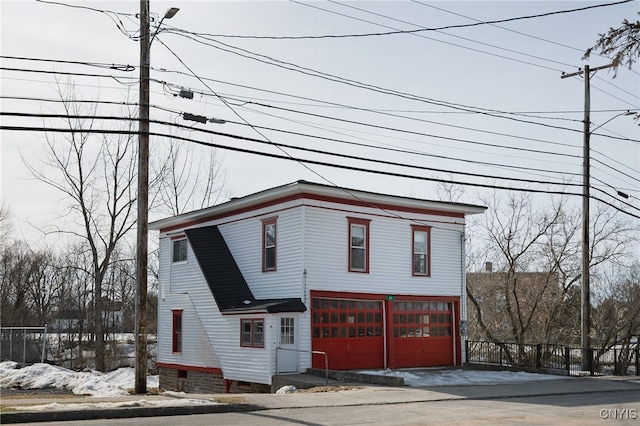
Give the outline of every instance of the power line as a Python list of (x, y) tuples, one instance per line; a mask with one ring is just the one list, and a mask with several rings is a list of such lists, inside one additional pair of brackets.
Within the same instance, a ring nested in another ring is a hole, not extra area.
[[(88, 77), (109, 78), (114, 80), (120, 84), (125, 85), (131, 85), (136, 84), (138, 79), (135, 77), (121, 76), (117, 77), (113, 75), (97, 74), (70, 72), (43, 70), (20, 68), (4, 67), (0, 67), (0, 70), (6, 71), (23, 72), (42, 74), (63, 75), (79, 77)], [(130, 79), (135, 80), (130, 83), (125, 83), (120, 81), (119, 79)]]
[[(196, 128), (196, 131), (234, 138), (256, 143), (261, 143), (318, 154), (374, 163), (442, 173), (458, 174), (467, 176), (512, 181), (527, 183), (550, 185), (575, 186), (579, 187), (582, 184), (573, 184), (562, 182), (553, 182), (514, 178), (510, 177), (504, 177), (467, 172), (412, 165), (384, 160), (365, 158), (356, 155), (342, 154), (316, 149), (303, 147), (281, 143), (276, 143), (268, 139), (264, 140), (246, 137), (242, 136)], [(7, 116), (31, 118), (60, 118), (81, 120), (86, 119), (120, 121), (137, 121), (137, 118), (112, 116), (85, 115), (77, 114), (72, 115), (66, 114), (42, 113), (10, 112), (2, 111), (0, 116)], [(186, 128), (187, 126), (152, 119), (152, 123), (157, 124), (173, 126), (180, 128)]]
[[(532, 15), (468, 24), (463, 24), (426, 28), (421, 28), (413, 30), (403, 30), (384, 32), (353, 34), (338, 34), (316, 35), (292, 36), (270, 36), (248, 35), (213, 34), (199, 33), (198, 34), (221, 38), (258, 39), (281, 40), (323, 39), (368, 37), (385, 36), (401, 34), (406, 34), (462, 28), (466, 28), (514, 21), (544, 17), (548, 16), (578, 12), (591, 9), (613, 6), (630, 2), (634, 0), (625, 0), (617, 2), (590, 6), (579, 8), (544, 13), (540, 14)], [(293, 0), (289, 0), (295, 3), (306, 6), (309, 5)], [(178, 28), (168, 27), (172, 30), (181, 31)]]
[[(423, 114), (475, 114), (475, 111), (451, 111), (429, 110), (383, 109), (373, 108), (361, 108), (319, 99), (311, 98), (247, 85), (205, 77), (199, 77), (204, 80), (247, 89), (308, 101), (325, 104), (331, 107), (339, 108), (356, 109), (375, 112), (397, 112)], [(559, 119), (556, 117), (532, 116), (530, 114), (571, 114), (582, 113), (582, 110), (542, 111), (508, 111), (490, 110), (499, 113), (509, 115), (519, 115), (534, 118), (554, 120)], [(635, 109), (623, 108), (625, 109), (614, 109), (592, 110), (592, 113), (610, 113), (630, 111)], [(173, 73), (192, 77), (192, 75), (176, 70), (169, 70), (165, 68), (152, 68), (155, 72)], [(566, 119), (560, 118), (560, 119), (577, 123), (582, 123), (582, 120), (576, 119)], [(206, 93), (190, 88), (193, 91), (205, 95)], [(317, 106), (314, 104), (300, 104), (292, 103), (298, 105)], [(185, 85), (174, 85), (177, 87), (185, 88)], [(288, 103), (283, 101), (278, 101), (268, 100), (273, 102)], [(159, 80), (155, 80), (156, 82), (170, 84)]]
[[(270, 65), (322, 79), (343, 84), (354, 87), (401, 98), (435, 105), (492, 117), (530, 124), (580, 133), (582, 131), (558, 126), (554, 126), (549, 124), (530, 121), (508, 116), (498, 115), (504, 112), (478, 107), (472, 107), (460, 104), (439, 100), (386, 88), (326, 73), (281, 60), (276, 59), (269, 56), (260, 54), (214, 40), (211, 41), (226, 47), (222, 47), (196, 39), (187, 35), (178, 33), (178, 35), (188, 38), (198, 43), (229, 53)], [(605, 135), (616, 140), (617, 138)], [(229, 49), (236, 49), (236, 51)]]
[[(428, 153), (420, 151), (397, 148), (382, 147), (369, 144), (343, 140), (298, 132), (262, 126), (253, 125), (261, 130), (267, 130), (291, 135), (311, 138), (355, 146), (405, 154), (409, 154), (428, 157), (468, 163), (477, 165), (499, 167), (509, 169), (536, 171), (548, 173), (555, 173), (565, 175), (573, 175), (578, 176), (581, 174), (563, 172), (555, 170), (548, 170), (522, 166), (516, 166), (505, 164), (479, 161)], [(239, 122), (227, 121), (232, 124), (244, 124)]]
[(306, 115), (314, 117), (327, 119), (352, 124), (361, 125), (374, 128), (391, 131), (446, 140), (458, 142), (503, 149), (507, 149), (533, 153), (553, 155), (574, 158), (580, 158), (580, 155), (575, 155), (518, 147), (513, 147), (502, 145), (481, 142), (465, 139), (432, 134), (423, 132), (399, 129), (387, 126), (379, 125), (341, 118), (327, 116), (315, 113), (300, 111), (282, 107), (273, 106), (256, 102), (245, 102), (248, 104)]
[[(531, 188), (511, 187), (474, 182), (464, 182), (425, 176), (419, 176), (402, 173), (375, 170), (340, 164), (331, 163), (310, 159), (294, 157), (289, 155), (269, 153), (215, 143), (197, 140), (176, 135), (154, 132), (150, 132), (151, 136), (170, 138), (226, 150), (278, 159), (286, 160), (347, 170), (417, 180), (484, 188), (554, 195), (567, 195), (582, 196), (578, 194), (564, 191), (546, 190)], [(77, 129), (46, 127), (9, 126), (0, 124), (0, 130), (23, 131), (34, 131), (68, 133), (78, 132), (104, 134), (131, 134), (136, 132), (123, 130), (99, 129)], [(198, 130), (207, 133), (239, 140), (252, 141), (270, 144), (264, 141), (237, 135), (207, 130)], [(590, 198), (601, 202), (629, 216), (640, 219), (640, 215), (633, 214), (607, 201), (591, 195)], [(182, 126), (171, 123), (152, 120), (151, 123), (187, 128), (187, 126)], [(634, 208), (636, 206), (628, 205)]]
[[(466, 46), (426, 36), (422, 34), (411, 33), (413, 35), (433, 41), (492, 56), (554, 71), (561, 71), (561, 70), (526, 61)], [(521, 55), (556, 63), (561, 65), (570, 66), (570, 65), (544, 58), (538, 57), (521, 52), (482, 42), (457, 35), (444, 32), (441, 30), (436, 30), (437, 33), (483, 45)], [(349, 15), (337, 12), (316, 6), (312, 6), (306, 3), (298, 3), (330, 13), (378, 26), (399, 31), (399, 29)], [(331, 0), (329, 2), (370, 14), (417, 27), (421, 27), (419, 25), (373, 12), (351, 5), (345, 4)]]
[[(352, 106), (324, 101), (316, 101), (352, 110), (367, 112), (377, 114), (419, 122), (433, 124), (450, 128), (455, 128), (470, 131), (506, 137), (515, 138), (519, 140), (526, 140), (550, 144), (554, 146), (565, 146), (571, 148), (577, 148), (576, 145), (569, 144), (556, 141), (549, 141), (530, 137), (474, 128), (419, 118), (406, 116), (383, 111), (379, 111), (374, 109)], [(226, 97), (229, 101), (239, 101), (245, 104), (254, 104), (260, 106), (265, 106), (269, 104), (262, 103), (230, 96), (225, 96), (219, 93), (215, 93), (210, 94), (193, 89), (193, 93), (198, 93), (204, 96)], [(282, 109), (289, 111), (294, 111), (303, 114), (308, 114), (303, 111), (283, 108), (269, 105), (269, 108)], [(318, 114), (317, 116), (327, 119), (340, 120), (337, 118)], [(369, 124), (358, 122), (362, 125), (367, 125)], [(179, 86), (182, 88), (185, 86)]]
[[(515, 169), (519, 171), (533, 171), (566, 175), (580, 175), (576, 173), (563, 172), (556, 170), (551, 170), (522, 166), (514, 166), (507, 164), (480, 161), (427, 153), (421, 151), (398, 148), (392, 145), (384, 144), (392, 148), (343, 140), (305, 133), (292, 131), (271, 127), (251, 125), (253, 127), (260, 129), (297, 136), (299, 136), (332, 142), (392, 152), (436, 158), (481, 165), (499, 167), (507, 169)], [(105, 104), (124, 106), (137, 106), (137, 103), (117, 101), (104, 101), (84, 100), (74, 99), (74, 103), (82, 103)], [(0, 99), (27, 100), (46, 102), (64, 103), (66, 100), (56, 99), (32, 98), (5, 96), (0, 96)], [(158, 109), (178, 115), (182, 115), (181, 111), (155, 105), (150, 105), (153, 109)], [(267, 115), (300, 124), (300, 122), (269, 114)], [(227, 123), (241, 125), (248, 125), (244, 122), (237, 122), (226, 120)], [(301, 123), (308, 125), (308, 123)]]
[(5, 59), (40, 62), (53, 63), (68, 64), (83, 65), (101, 68), (111, 69), (128, 72), (133, 71), (137, 68), (136, 67), (128, 64), (103, 63), (99, 62), (75, 61), (56, 59), (35, 58), (31, 57), (24, 57), (12, 56), (0, 55), (0, 58)]

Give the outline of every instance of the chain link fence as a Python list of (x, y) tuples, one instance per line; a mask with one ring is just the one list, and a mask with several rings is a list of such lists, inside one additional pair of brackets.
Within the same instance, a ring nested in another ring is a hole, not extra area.
[(4, 361), (6, 360), (13, 361), (23, 364), (29, 364), (43, 362), (47, 359), (47, 325), (40, 327), (2, 327), (0, 330), (0, 359)]

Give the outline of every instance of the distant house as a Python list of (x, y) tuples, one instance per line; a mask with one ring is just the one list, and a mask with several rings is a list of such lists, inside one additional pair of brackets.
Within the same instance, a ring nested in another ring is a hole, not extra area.
[(158, 364), (161, 388), (199, 392), (266, 389), (276, 374), (303, 372), (310, 367), (324, 368), (326, 353), (330, 370), (461, 365), (463, 346), (458, 328), (465, 317), (464, 242), (465, 216), (483, 212), (485, 207), (385, 195), (300, 181), (243, 197), (212, 207), (151, 223), (150, 228), (159, 232)]
[[(488, 261), (484, 272), (468, 273), (466, 279), (468, 294), (468, 335), (470, 340), (487, 340), (487, 330), (493, 339), (505, 342), (514, 342), (519, 339), (514, 334), (514, 324), (519, 333), (529, 336), (530, 341), (524, 343), (537, 343), (546, 342), (549, 336), (544, 333), (552, 325), (548, 324), (550, 313), (562, 299), (562, 287), (557, 273), (545, 272), (513, 272), (493, 271), (493, 266)], [(563, 326), (556, 324), (556, 329)]]

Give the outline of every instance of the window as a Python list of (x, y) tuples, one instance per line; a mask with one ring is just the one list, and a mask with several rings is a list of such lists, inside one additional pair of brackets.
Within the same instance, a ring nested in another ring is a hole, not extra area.
[(313, 339), (326, 338), (379, 338), (382, 334), (383, 325), (382, 314), (382, 302), (371, 300), (352, 300), (319, 298), (313, 297), (312, 302), (312, 335)]
[(241, 319), (241, 347), (251, 347), (264, 348), (264, 319)]
[(276, 219), (273, 218), (263, 221), (263, 271), (276, 271)]
[(172, 332), (172, 353), (182, 353), (182, 310), (172, 310), (173, 321)]
[(291, 317), (287, 317), (285, 318), (281, 318), (281, 327), (280, 344), (294, 344), (294, 333), (295, 335), (294, 321), (295, 319)]
[(392, 328), (394, 337), (407, 338), (417, 338), (448, 337), (452, 335), (453, 326), (452, 305), (450, 302), (444, 302), (394, 301), (392, 306), (393, 312), (393, 317)]
[(370, 220), (364, 219), (349, 218), (349, 271), (356, 272), (360, 272), (369, 273), (369, 226)]
[(430, 276), (430, 228), (423, 226), (412, 226), (413, 236), (413, 269), (412, 274), (415, 276)]
[(182, 262), (187, 260), (187, 240), (183, 238), (179, 239), (173, 241), (173, 262)]

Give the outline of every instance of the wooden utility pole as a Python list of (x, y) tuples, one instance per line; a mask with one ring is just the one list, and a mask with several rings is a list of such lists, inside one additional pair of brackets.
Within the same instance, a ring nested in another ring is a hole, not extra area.
[(136, 345), (135, 394), (143, 394), (147, 392), (146, 380), (147, 372), (147, 310), (148, 232), (148, 192), (149, 170), (149, 107), (150, 41), (150, 37), (149, 0), (140, 0), (140, 64), (139, 119), (138, 174), (137, 217), (136, 275), (137, 290), (136, 295), (136, 325), (135, 329)]
[(583, 175), (582, 218), (581, 267), (581, 329), (582, 371), (592, 371), (591, 343), (590, 339), (591, 319), (590, 284), (590, 255), (589, 232), (590, 202), (590, 77), (592, 72), (611, 67), (614, 65), (610, 64), (591, 69), (587, 64), (584, 69), (574, 73), (567, 74), (563, 73), (560, 78), (565, 78), (583, 74), (584, 76), (584, 110), (583, 133)]

